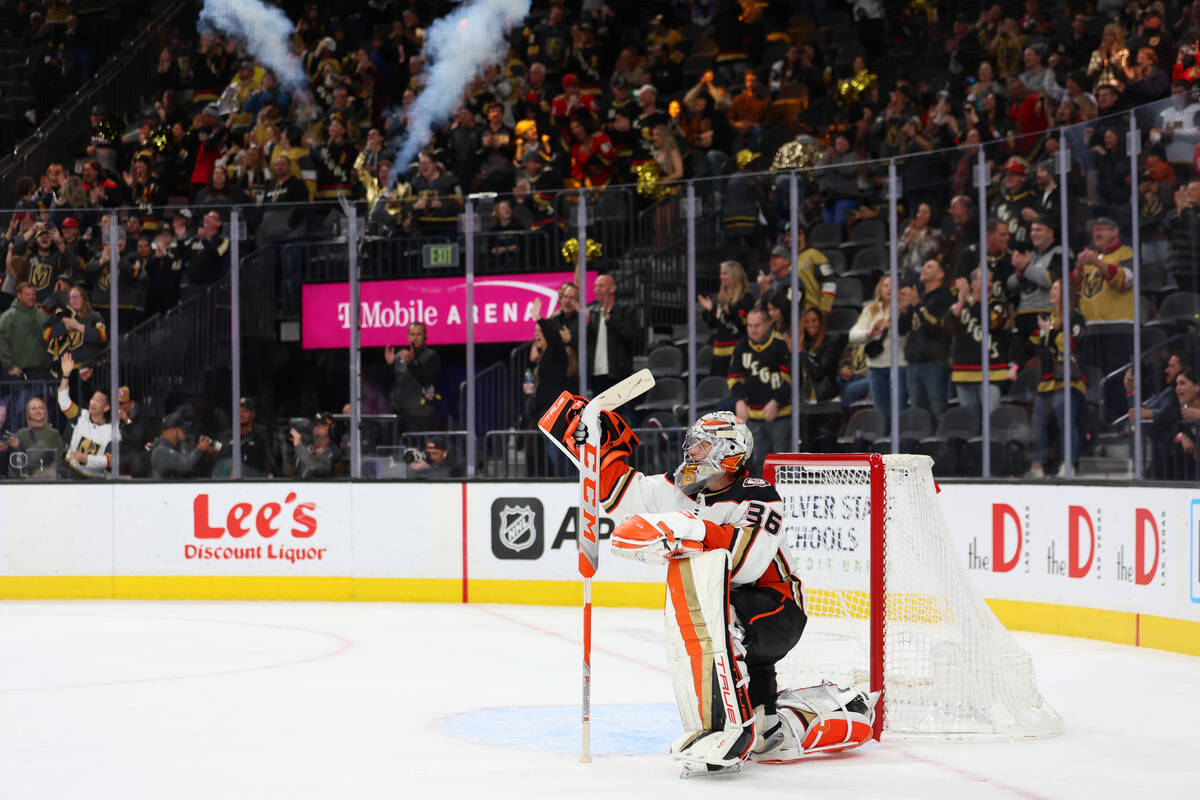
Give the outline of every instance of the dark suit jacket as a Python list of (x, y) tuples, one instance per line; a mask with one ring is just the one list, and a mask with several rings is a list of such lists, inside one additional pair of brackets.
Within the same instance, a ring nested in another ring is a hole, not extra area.
[[(632, 373), (633, 357), (640, 332), (635, 311), (625, 304), (618, 301), (614, 305), (605, 324), (608, 353), (608, 375), (617, 380), (623, 379)], [(601, 313), (597, 304), (593, 303), (588, 306), (588, 335), (587, 356), (589, 364), (589, 377), (595, 377), (595, 358)]]

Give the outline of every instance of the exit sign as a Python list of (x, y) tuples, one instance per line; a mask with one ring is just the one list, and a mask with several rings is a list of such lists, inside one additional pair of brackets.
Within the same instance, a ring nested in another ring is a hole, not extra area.
[(458, 267), (459, 261), (458, 244), (450, 243), (444, 244), (427, 244), (423, 246), (423, 264), (426, 269), (435, 268)]

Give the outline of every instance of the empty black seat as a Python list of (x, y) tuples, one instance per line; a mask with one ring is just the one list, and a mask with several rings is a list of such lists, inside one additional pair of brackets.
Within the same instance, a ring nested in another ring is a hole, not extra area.
[(647, 367), (656, 379), (671, 377), (677, 378), (683, 374), (684, 364), (683, 354), (679, 348), (673, 345), (664, 345), (656, 348), (649, 353), (647, 360)]

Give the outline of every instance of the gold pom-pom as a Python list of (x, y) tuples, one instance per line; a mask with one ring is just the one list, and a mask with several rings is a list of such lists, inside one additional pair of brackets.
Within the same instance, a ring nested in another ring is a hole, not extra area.
[[(565, 241), (560, 251), (565, 262), (569, 265), (573, 265), (577, 263), (579, 248), (578, 240), (575, 236)], [(590, 238), (586, 240), (585, 250), (586, 256), (588, 261), (599, 259), (602, 255), (602, 245), (598, 242)]]
[(840, 105), (852, 105), (858, 103), (864, 94), (873, 86), (877, 79), (876, 74), (863, 70), (850, 78), (844, 79), (838, 82), (835, 92), (835, 100)]
[(781, 146), (775, 155), (771, 165), (771, 171), (799, 169), (798, 170), (808, 169), (816, 165), (822, 157), (822, 150), (815, 140), (808, 136), (804, 136), (794, 141), (788, 142)]
[(637, 164), (632, 168), (637, 184), (637, 192), (641, 195), (655, 201), (661, 200), (672, 192), (672, 188), (658, 182), (661, 175), (661, 167), (657, 162), (650, 160)]

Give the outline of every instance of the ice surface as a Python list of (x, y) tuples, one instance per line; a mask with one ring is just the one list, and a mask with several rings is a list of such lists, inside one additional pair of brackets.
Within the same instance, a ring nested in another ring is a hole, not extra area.
[(578, 763), (581, 615), (578, 609), (518, 606), (298, 603), (39, 601), (0, 604), (0, 798), (206, 798), (539, 798), (652, 797), (656, 800), (737, 796), (767, 798), (1064, 798), (1195, 797), (1200, 780), (1200, 658), (1084, 640), (1017, 634), (1034, 659), (1042, 692), (1065, 718), (1065, 734), (1048, 740), (1008, 743), (877, 742), (854, 752), (785, 766), (751, 764), (727, 781), (678, 780), (679, 766), (664, 754), (680, 727), (663, 661), (661, 613), (645, 610), (596, 608), (593, 662), (593, 763)]

